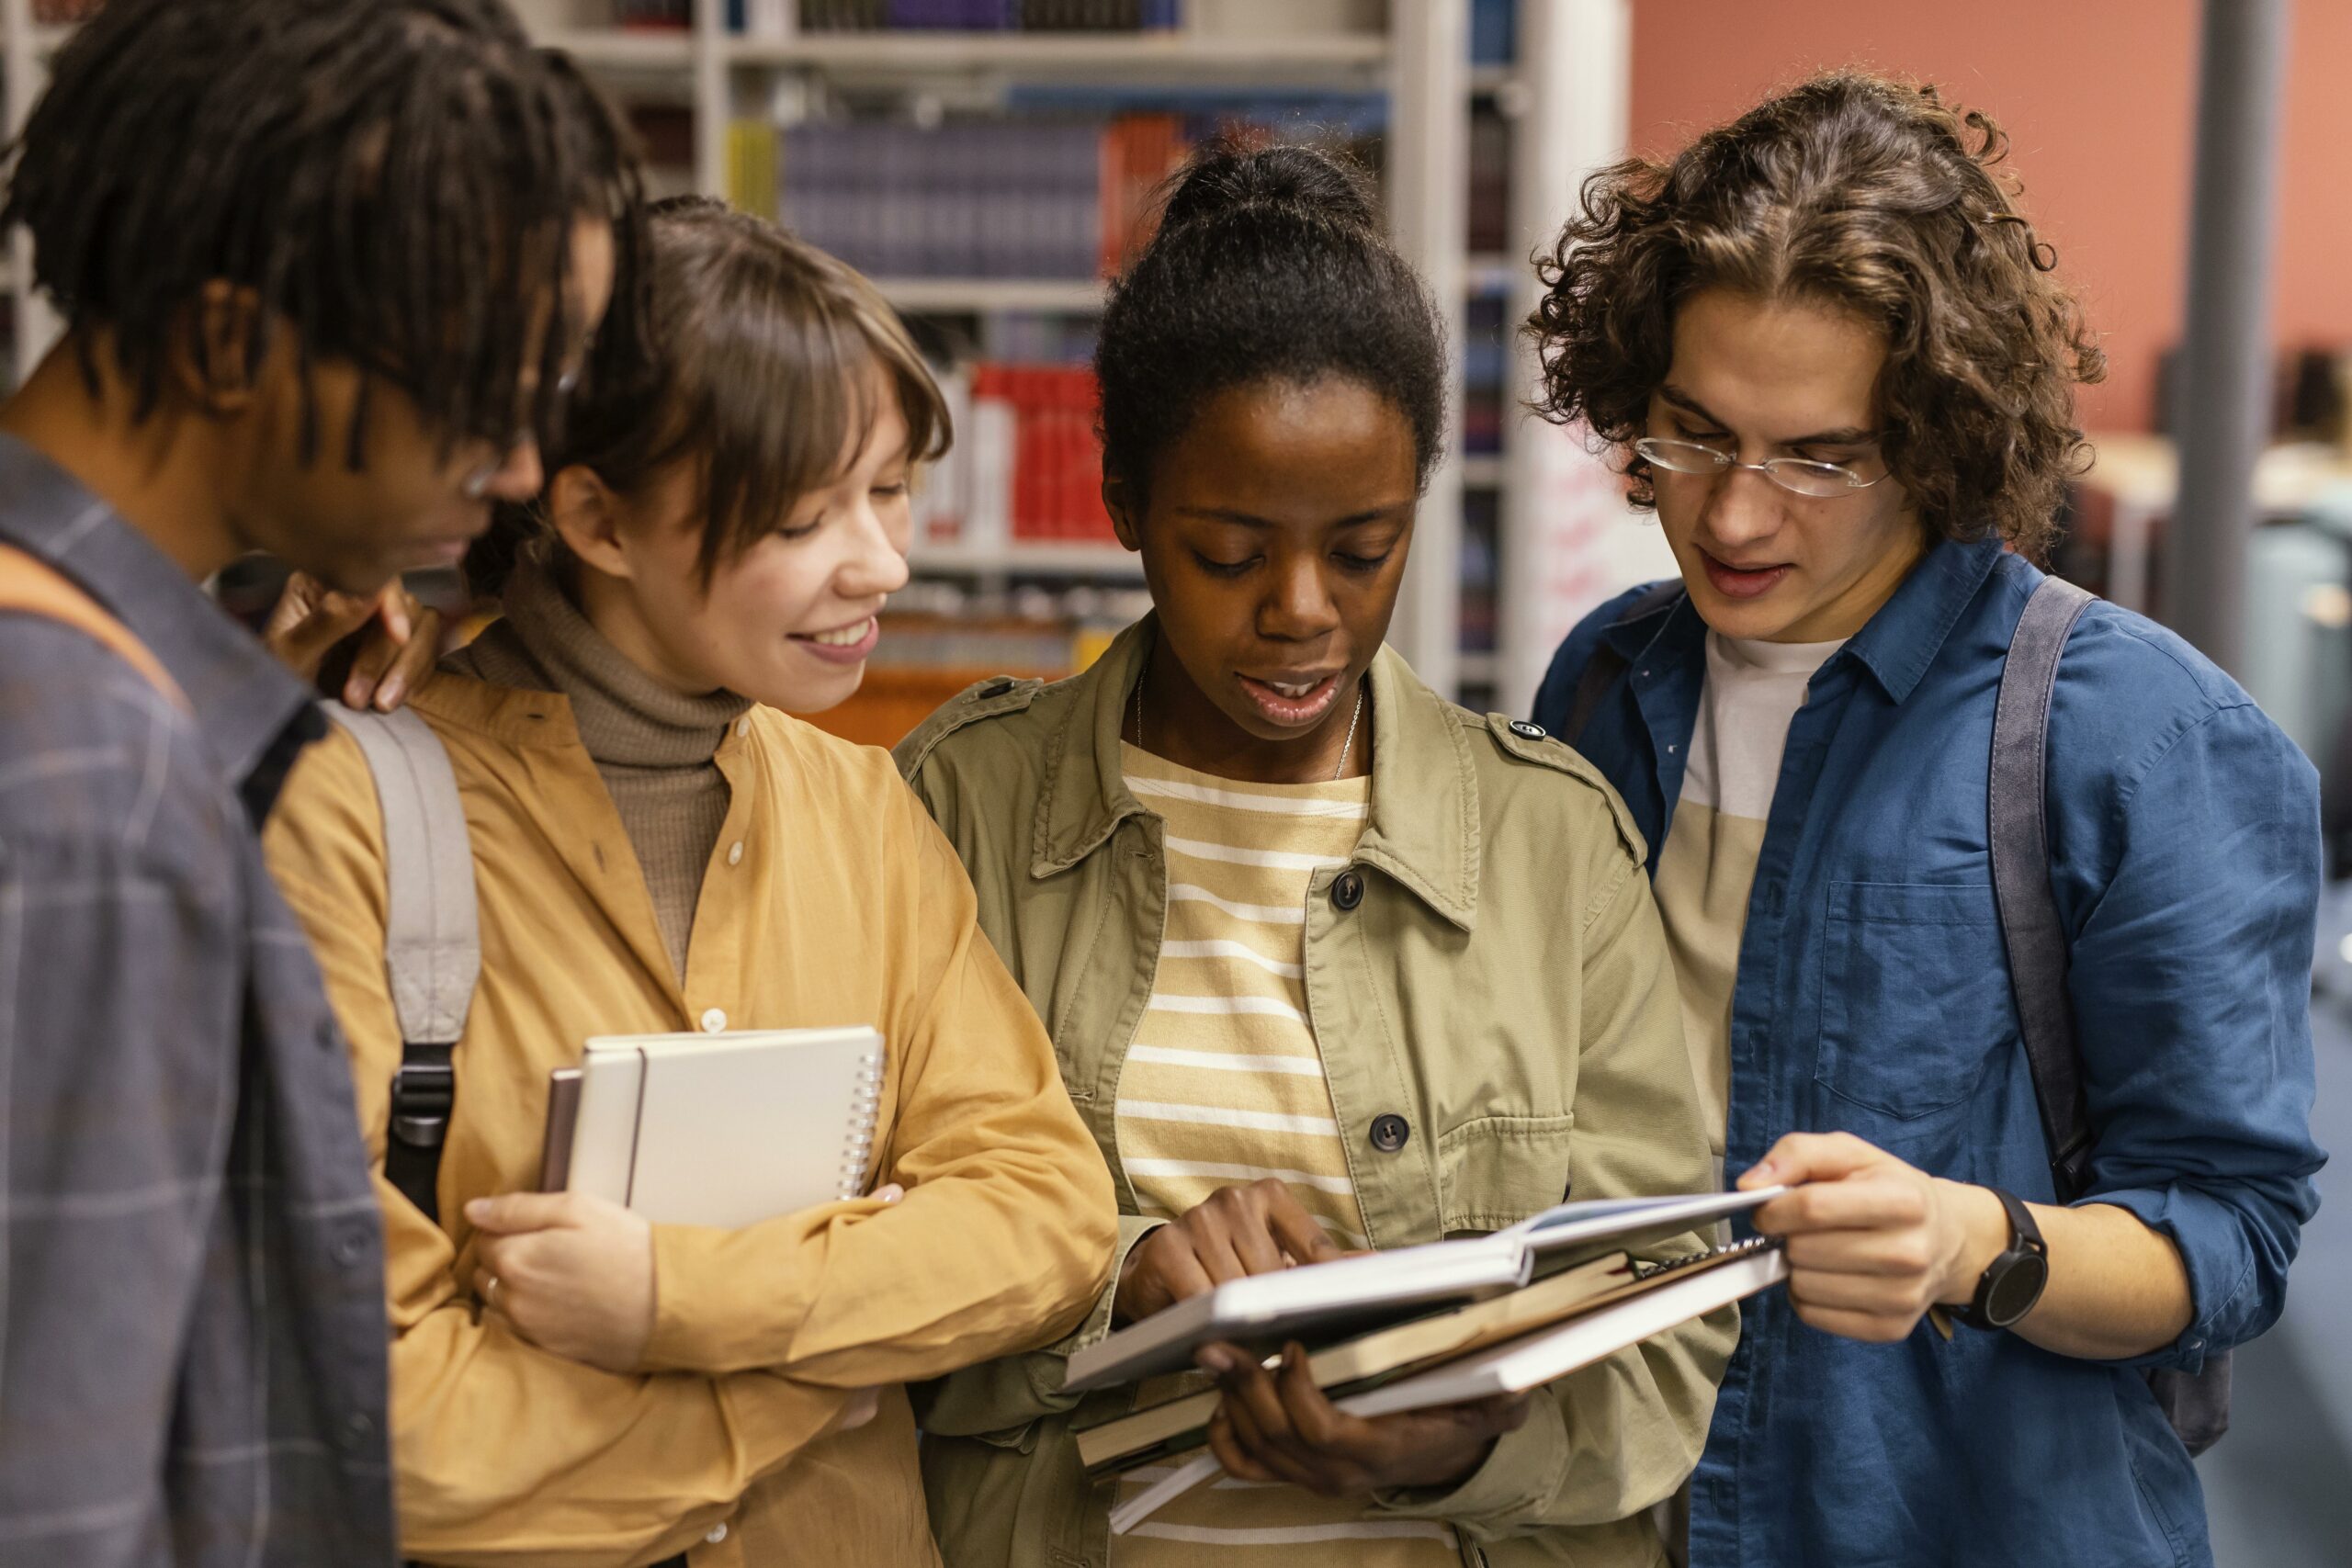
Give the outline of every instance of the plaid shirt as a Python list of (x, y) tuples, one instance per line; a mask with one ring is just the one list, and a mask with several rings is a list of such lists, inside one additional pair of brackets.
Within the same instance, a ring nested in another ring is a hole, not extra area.
[(340, 1036), (305, 939), (265, 873), (254, 836), (294, 756), (322, 727), (300, 685), (109, 508), (23, 444), (0, 435), (0, 538), (50, 563), (102, 603), (146, 643), (189, 698), (191, 717), (83, 634), (31, 615), (0, 615), (0, 1561), (28, 1564), (390, 1564), (395, 1557), (385, 1421), (386, 1346), (379, 1222)]

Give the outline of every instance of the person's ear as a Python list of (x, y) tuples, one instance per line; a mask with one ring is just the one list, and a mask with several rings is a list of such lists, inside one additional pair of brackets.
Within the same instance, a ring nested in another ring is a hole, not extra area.
[(548, 484), (545, 512), (548, 525), (574, 558), (586, 566), (614, 578), (633, 578), (635, 567), (624, 541), (620, 500), (594, 469), (576, 465), (560, 469)]
[(174, 334), (166, 367), (170, 379), (188, 400), (210, 415), (227, 417), (243, 413), (253, 406), (259, 384), (263, 310), (257, 291), (220, 279), (208, 282), (185, 314), (185, 330)]
[(1123, 479), (1106, 476), (1102, 484), (1101, 496), (1119, 543), (1129, 551), (1140, 552), (1140, 515), (1133, 504), (1135, 499), (1130, 486)]

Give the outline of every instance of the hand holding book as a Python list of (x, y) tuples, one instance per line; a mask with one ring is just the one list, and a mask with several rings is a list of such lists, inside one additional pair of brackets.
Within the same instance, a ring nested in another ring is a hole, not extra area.
[(1523, 1392), (1374, 1416), (1354, 1416), (1336, 1406), (1317, 1384), (1302, 1344), (1287, 1345), (1278, 1370), (1272, 1371), (1233, 1345), (1206, 1345), (1196, 1356), (1200, 1365), (1218, 1378), (1221, 1404), (1206, 1427), (1208, 1449), (1226, 1473), (1245, 1481), (1287, 1483), (1325, 1495), (1362, 1500), (1385, 1489), (1456, 1486), (1481, 1467), (1501, 1437), (1525, 1422), (1532, 1394)]

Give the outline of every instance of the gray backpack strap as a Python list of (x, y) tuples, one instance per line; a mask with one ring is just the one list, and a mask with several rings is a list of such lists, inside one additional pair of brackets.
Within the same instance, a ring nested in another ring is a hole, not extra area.
[(2038, 585), (2015, 629), (1996, 698), (1989, 786), (1989, 845), (1993, 884), (2022, 1036), (2037, 1092), (2057, 1193), (2069, 1201), (2086, 1186), (2091, 1138), (2074, 1023), (2066, 988), (2067, 946), (2052, 890), (2045, 809), (2047, 734), (2059, 657), (2091, 594), (2052, 576)]
[(469, 840), (455, 776), (445, 748), (423, 718), (408, 708), (387, 715), (354, 712), (330, 703), (326, 711), (356, 739), (373, 777), (383, 822), (388, 886), (385, 966), (403, 1042), (402, 1063), (392, 1079), (386, 1176), (415, 1206), (437, 1222), (437, 1180), (441, 1152), (454, 1104), (454, 1049), (459, 1042), (481, 967), (478, 912)]
[[(2059, 660), (2073, 629), (2093, 595), (2053, 576), (2038, 584), (2014, 631), (1996, 700), (1987, 807), (1992, 878), (2024, 1045), (2041, 1111), (2056, 1194), (2068, 1202), (2086, 1190), (2093, 1139), (2066, 981), (2067, 945), (2050, 876), (2045, 797), (2049, 721)], [(2209, 1357), (2198, 1373), (2154, 1368), (2144, 1374), (2153, 1395), (2191, 1455), (2202, 1454), (2227, 1431), (2230, 1413), (2231, 1358), (2225, 1351)]]

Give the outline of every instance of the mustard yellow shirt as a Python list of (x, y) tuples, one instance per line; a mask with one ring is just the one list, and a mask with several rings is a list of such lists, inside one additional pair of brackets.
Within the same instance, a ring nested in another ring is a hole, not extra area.
[[(266, 835), (269, 863), (310, 934), (345, 1031), (386, 1226), (396, 1483), (404, 1551), (435, 1564), (642, 1564), (684, 1551), (695, 1568), (820, 1563), (875, 1568), (933, 1564), (907, 1401), (893, 1385), (869, 1426), (820, 1438), (852, 1390), (922, 1379), (1051, 1341), (1077, 1325), (1106, 1283), (1115, 1233), (1114, 1194), (1102, 1158), (1069, 1102), (1046, 1033), (976, 925), (974, 893), (954, 852), (880, 750), (850, 746), (774, 711), (753, 710), (716, 751), (732, 796), (701, 891), (683, 978), (673, 965), (628, 840), (562, 698), (440, 673), (412, 702), (447, 746), (465, 807), (478, 881), (483, 965), (457, 1064), (456, 1110), (440, 1169), (438, 1227), (381, 1179), (390, 1082), (401, 1049), (383, 965), (385, 856), (373, 784), (356, 746), (340, 732), (305, 754)], [(890, 1048), (876, 1177), (908, 1188), (901, 1205), (840, 1202), (735, 1231), (656, 1226), (657, 1323), (640, 1372), (611, 1375), (534, 1348), (472, 1298), (475, 1236), (462, 1216), (466, 1200), (535, 1185), (549, 1069), (572, 1063), (592, 1033), (857, 1024), (877, 1026)]]

